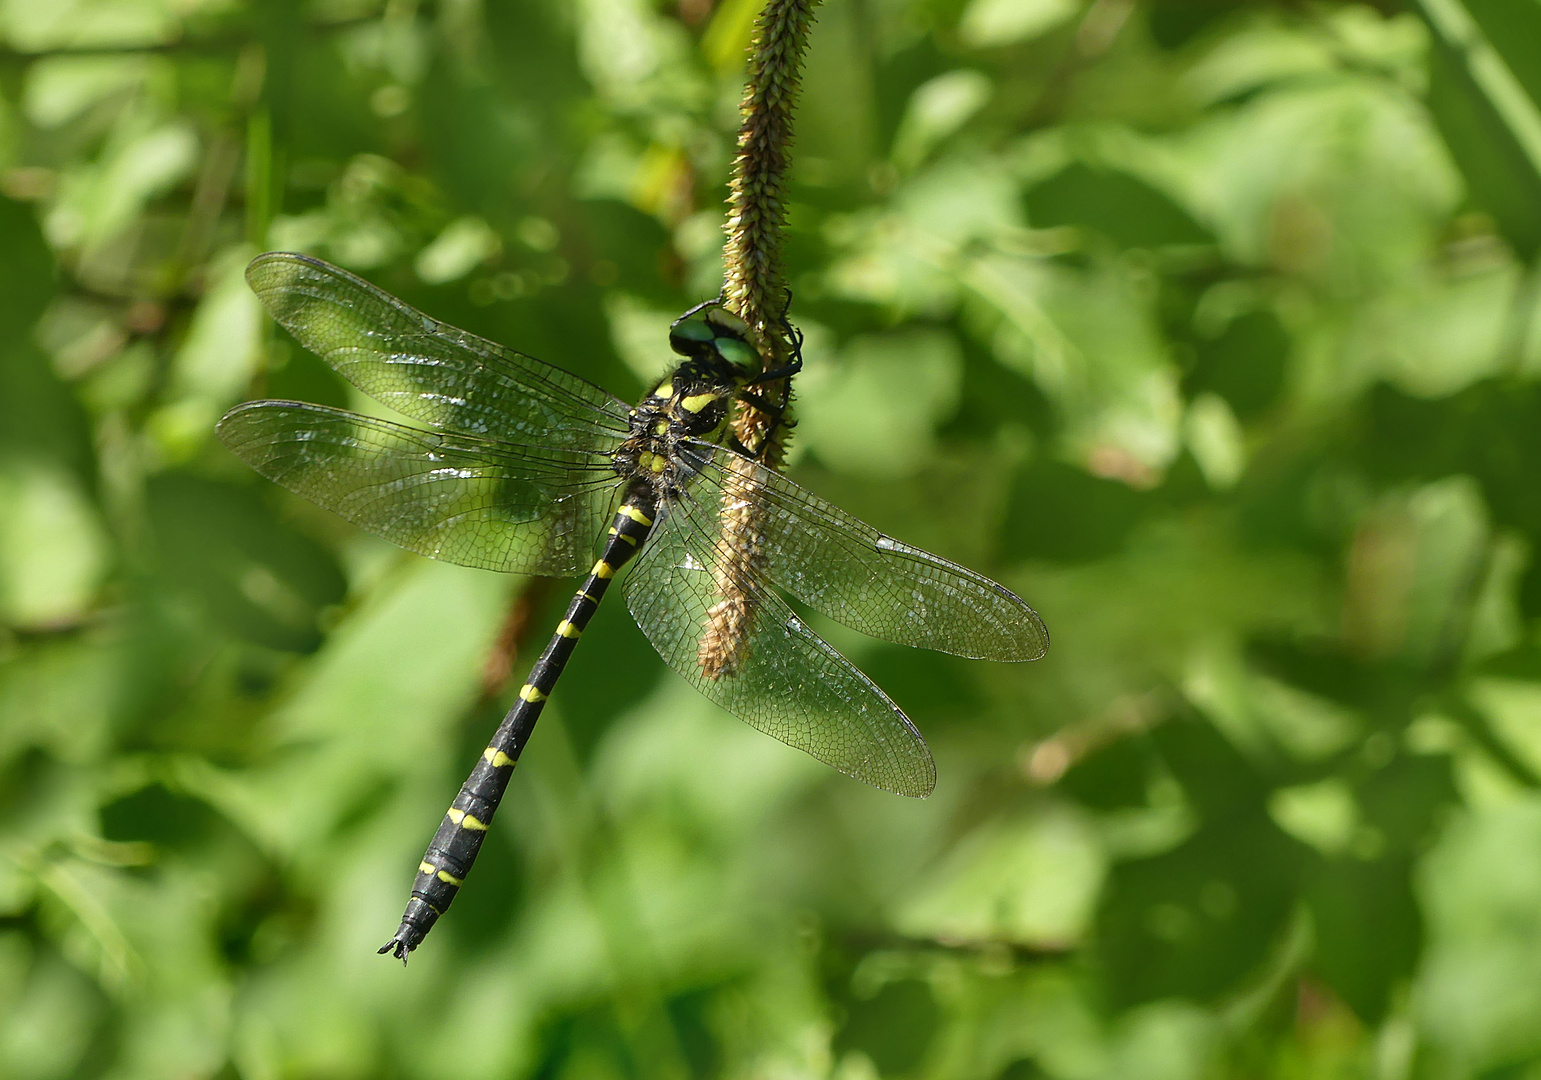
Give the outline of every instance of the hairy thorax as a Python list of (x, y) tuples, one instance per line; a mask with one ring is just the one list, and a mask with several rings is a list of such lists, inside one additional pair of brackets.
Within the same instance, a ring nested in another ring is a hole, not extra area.
[(685, 477), (680, 474), (689, 467), (680, 445), (683, 440), (692, 439), (716, 443), (726, 438), (729, 410), (739, 382), (732, 366), (703, 358), (690, 358), (674, 370), (630, 411), (631, 433), (613, 455), (614, 468), (621, 476), (648, 484), (660, 498), (676, 495)]

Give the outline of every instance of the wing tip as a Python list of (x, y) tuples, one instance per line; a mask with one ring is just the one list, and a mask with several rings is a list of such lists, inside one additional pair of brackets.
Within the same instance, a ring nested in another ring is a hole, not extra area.
[[(934, 793), (937, 777), (933, 762), (927, 774), (917, 777), (910, 777), (897, 781), (891, 776), (872, 775), (859, 767), (848, 768), (832, 762), (822, 761), (843, 775), (858, 781), (878, 790), (909, 799), (924, 800)], [(817, 760), (823, 760), (810, 753)]]
[(256, 401), (249, 401), (240, 403), (227, 410), (214, 425), (214, 430), (218, 438), (228, 447), (235, 435), (236, 431), (247, 415), (264, 402)]
[(861, 776), (854, 777), (882, 790), (901, 797), (919, 800), (927, 799), (934, 793), (937, 777), (934, 764), (924, 777), (911, 777), (910, 781), (919, 780), (919, 783), (909, 782), (900, 784), (880, 783)]
[(1034, 661), (1044, 658), (1049, 652), (1051, 641), (1049, 631), (1043, 620), (1034, 613), (1032, 624), (1034, 631), (1023, 659), (1027, 661)]
[(1000, 634), (984, 648), (977, 642), (960, 644), (955, 648), (949, 648), (944, 644), (918, 647), (928, 647), (938, 651), (968, 659), (1002, 663), (1023, 663), (1042, 659), (1049, 653), (1050, 641), (1047, 629), (1040, 620), (1029, 624), (1032, 629), (1026, 633)]
[(271, 251), (257, 255), (247, 265), (245, 275), (248, 285), (281, 323), (280, 312), (274, 309), (274, 294), (286, 286), (294, 284), (302, 274), (309, 273), (340, 280), (373, 292), (375, 288), (346, 270), (315, 256), (298, 252)]
[(308, 409), (326, 411), (334, 411), (325, 406), (319, 406), (312, 403), (281, 399), (272, 399), (257, 399), (241, 402), (227, 410), (215, 424), (215, 431), (220, 431), (248, 414), (256, 412), (265, 412), (274, 407)]
[(256, 256), (247, 264), (246, 273), (249, 281), (254, 273), (274, 264), (284, 264), (301, 263), (318, 269), (329, 270), (335, 269), (331, 264), (317, 257), (299, 252), (283, 251), (267, 251)]
[(1010, 646), (1000, 654), (981, 658), (1010, 662), (1028, 662), (1041, 659), (1047, 655), (1051, 642), (1049, 630), (1040, 615), (1021, 599), (1012, 594), (1020, 608), (1022, 617), (1020, 630), (1006, 638)]
[(831, 761), (824, 761), (843, 774), (883, 791), (906, 798), (926, 799), (934, 792), (937, 781), (937, 771), (934, 757), (924, 739), (910, 721), (900, 712), (913, 737), (909, 748), (913, 753), (886, 756), (878, 769), (868, 768), (871, 762), (865, 761), (848, 765)]
[(240, 403), (227, 411), (214, 425), (214, 430), (221, 443), (233, 454), (261, 472), (263, 468), (255, 462), (248, 451), (253, 441), (261, 441), (261, 426), (266, 419), (287, 409), (311, 412), (325, 412), (327, 407), (311, 405), (307, 403), (276, 399), (260, 399)]
[(297, 253), (280, 251), (271, 251), (259, 254), (250, 261), (245, 270), (245, 277), (250, 288), (260, 296), (265, 288), (270, 287), (265, 279), (269, 269), (298, 261), (305, 262), (312, 261), (310, 257)]

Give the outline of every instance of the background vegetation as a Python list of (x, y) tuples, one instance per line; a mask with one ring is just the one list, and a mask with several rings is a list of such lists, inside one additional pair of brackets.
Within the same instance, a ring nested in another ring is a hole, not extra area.
[(669, 675), (621, 609), (602, 611), (532, 742), (472, 883), (407, 971), (373, 954), (394, 928), (422, 847), (568, 590), (429, 562), (362, 535), (250, 474), (212, 438), (212, 422), (235, 401), (270, 394), (346, 405), (352, 392), (263, 318), (240, 274), (259, 249), (306, 249), (350, 267), (437, 316), (561, 364), (630, 397), (666, 365), (666, 320), (717, 289), (724, 185), (753, 0), (12, 0), (0, 5), (0, 1069), (5, 1078), (782, 1077), (1117, 1080), (1241, 1077), (1541, 1077), (1541, 327), (1541, 7), (1532, 0), (1426, 0), (1416, 5), (1169, 0), (826, 0), (812, 42), (799, 127), (790, 249), (796, 321), (808, 334), (792, 470), (800, 481), (889, 531), (990, 572), (1038, 605), (1056, 639), (1045, 662), (1006, 668), (834, 636), (918, 720), (940, 761), (938, 793), (917, 803), (865, 788), (736, 723)]

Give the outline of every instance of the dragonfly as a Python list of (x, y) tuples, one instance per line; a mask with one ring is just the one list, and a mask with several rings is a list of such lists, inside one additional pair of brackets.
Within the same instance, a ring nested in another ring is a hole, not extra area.
[(412, 552), (467, 566), (529, 575), (586, 576), (510, 709), (445, 814), (421, 862), (398, 931), (380, 950), (405, 961), (451, 904), (472, 867), (519, 758), (573, 650), (613, 580), (630, 563), (624, 593), (634, 620), (669, 667), (711, 700), (753, 727), (866, 783), (904, 796), (925, 797), (935, 787), (936, 767), (923, 737), (899, 706), (798, 616), (781, 593), (865, 635), (970, 658), (1025, 662), (1045, 655), (1049, 636), (1039, 616), (1016, 594), (975, 572), (879, 532), (767, 467), (732, 434), (731, 415), (747, 406), (778, 411), (755, 390), (771, 375), (758, 369), (761, 340), (718, 299), (692, 308), (670, 326), (669, 345), (681, 359), (635, 406), (562, 369), (435, 320), (347, 271), (301, 253), (259, 255), (247, 268), (247, 281), (276, 322), (358, 389), (421, 427), (311, 403), (261, 399), (236, 406), (220, 420), (216, 431), (229, 450), (271, 481)]

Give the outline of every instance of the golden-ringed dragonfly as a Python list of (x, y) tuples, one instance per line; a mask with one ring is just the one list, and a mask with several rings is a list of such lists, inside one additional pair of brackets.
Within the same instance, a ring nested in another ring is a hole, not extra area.
[(566, 371), (437, 321), (345, 271), (303, 254), (269, 253), (250, 263), (247, 280), (277, 322), (354, 386), (427, 429), (313, 404), (272, 400), (244, 403), (223, 416), (217, 431), (227, 446), (262, 475), (361, 527), (419, 554), (468, 566), (532, 575), (588, 575), (435, 834), (420, 865), (399, 930), (381, 950), (406, 960), (454, 899), (475, 859), (519, 756), (570, 655), (614, 577), (631, 562), (625, 593), (633, 618), (667, 664), (710, 699), (752, 726), (858, 779), (900, 795), (924, 797), (934, 788), (935, 763), (919, 731), (892, 700), (794, 613), (777, 589), (842, 624), (873, 637), (972, 658), (1022, 662), (1044, 656), (1049, 636), (1027, 603), (994, 581), (874, 530), (749, 457), (728, 431), (735, 403), (754, 399), (758, 356), (749, 327), (716, 302), (700, 305), (672, 325), (669, 344), (684, 359), (633, 407)]

